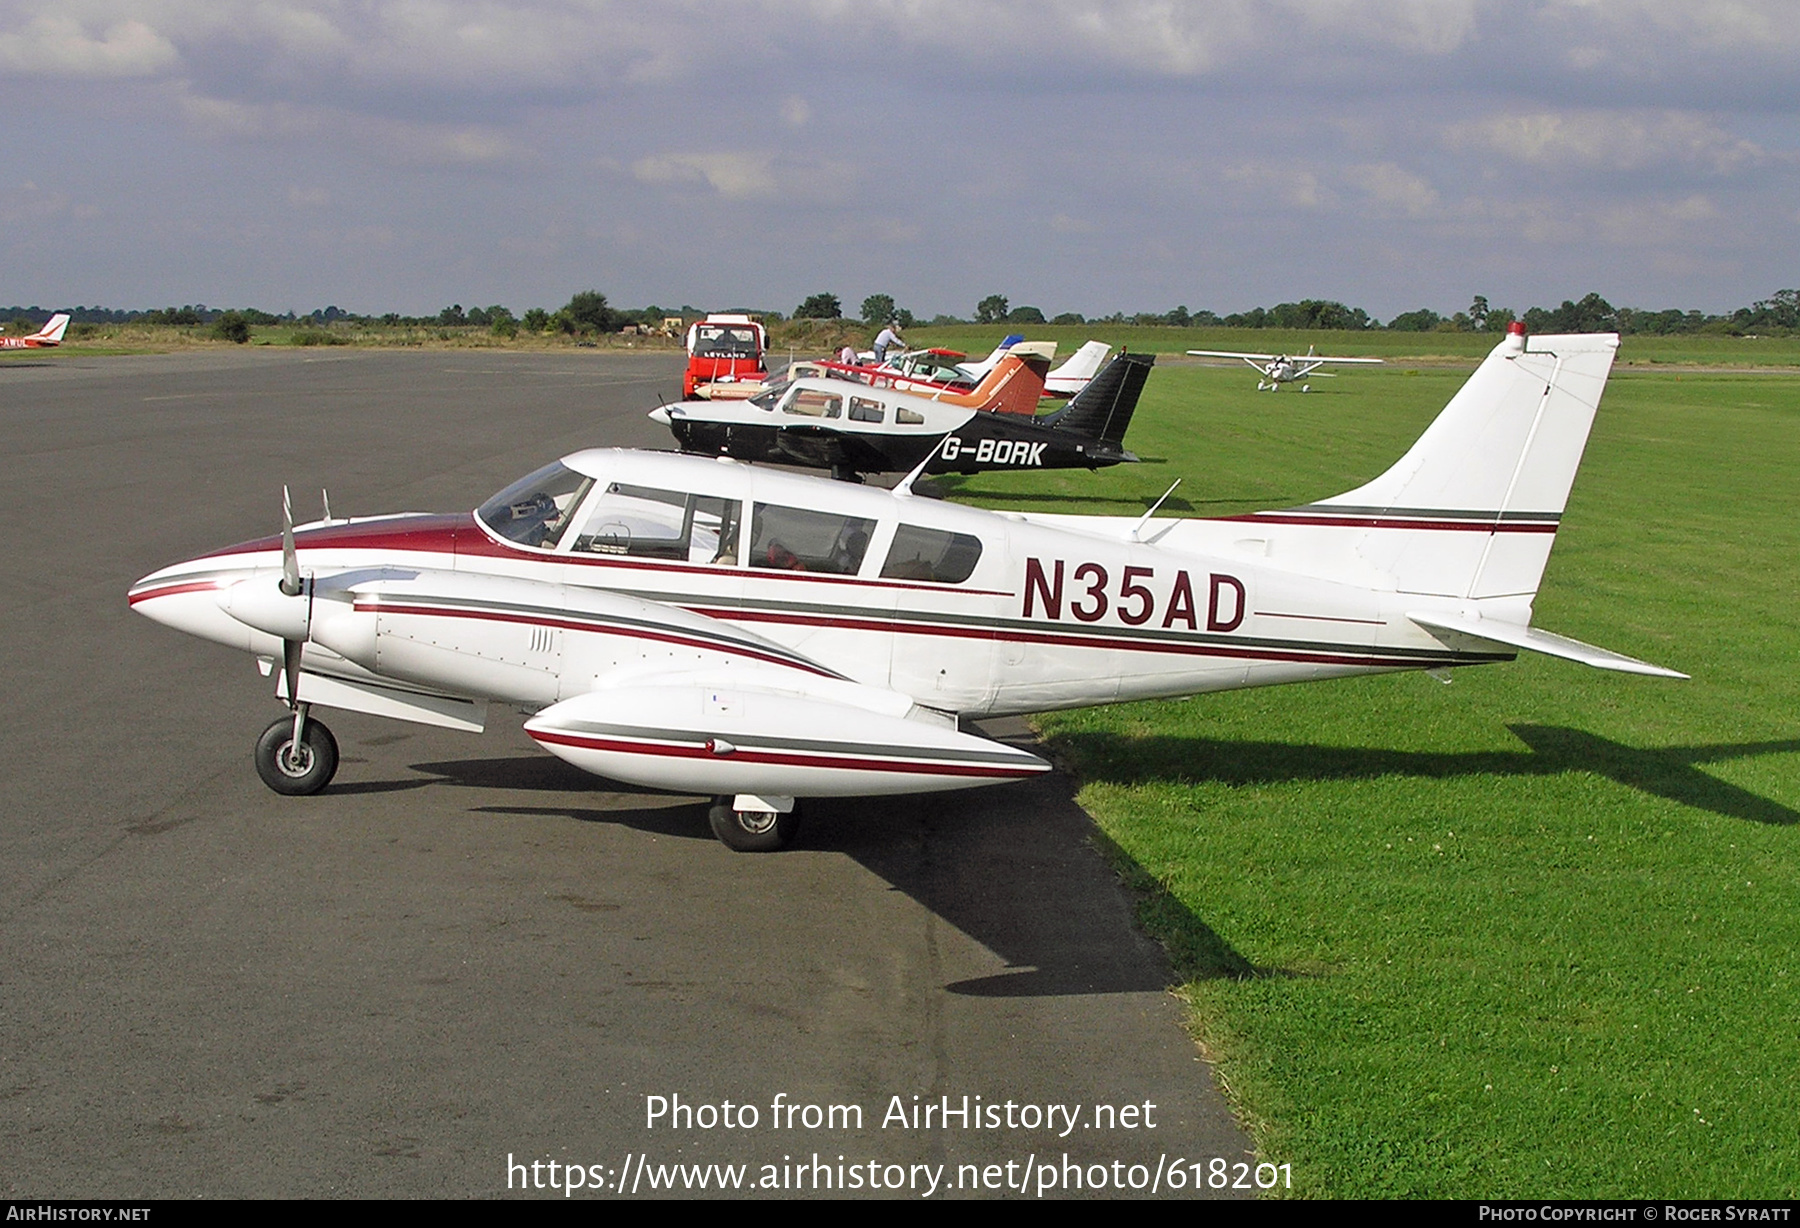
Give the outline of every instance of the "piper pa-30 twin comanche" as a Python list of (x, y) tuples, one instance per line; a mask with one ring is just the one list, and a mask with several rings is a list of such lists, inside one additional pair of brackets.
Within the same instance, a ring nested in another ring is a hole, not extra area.
[[(910, 471), (971, 473), (999, 469), (1099, 468), (1138, 459), (1122, 445), (1154, 355), (1122, 354), (1061, 409), (1036, 418), (993, 408), (1006, 393), (926, 396), (864, 385), (841, 378), (799, 378), (777, 386), (749, 400), (728, 402), (699, 400), (658, 407), (649, 416), (669, 427), (684, 452), (830, 469), (839, 479), (860, 480), (860, 474)], [(1043, 358), (1010, 356), (990, 375), (988, 384), (1012, 382), (1034, 408), (1042, 381)]]
[(491, 702), (524, 709), (527, 734), (579, 768), (632, 785), (714, 796), (712, 827), (734, 849), (779, 848), (796, 830), (796, 798), (933, 792), (1015, 780), (1049, 770), (1036, 755), (963, 731), (981, 717), (1406, 669), (1433, 669), (1507, 660), (1524, 648), (1628, 673), (1682, 675), (1530, 627), (1531, 607), (1617, 345), (1615, 337), (1509, 334), (1396, 466), (1356, 490), (1301, 507), (1208, 520), (1001, 514), (910, 495), (910, 478), (891, 492), (692, 456), (599, 449), (576, 453), (506, 488), (471, 514), (323, 521), (164, 568), (132, 586), (130, 605), (153, 619), (254, 655), (292, 704), (256, 744), (258, 772), (275, 791), (301, 795), (325, 787), (338, 763), (335, 742), (311, 709), (330, 706), (479, 730)]
[(1378, 358), (1317, 356), (1310, 345), (1307, 354), (1296, 356), (1200, 350), (1186, 351), (1193, 356), (1239, 359), (1256, 369), (1261, 377), (1256, 390), (1278, 391), (1281, 384), (1301, 381), (1301, 392), (1310, 392), (1310, 385), (1304, 381), (1317, 372), (1323, 376), (1333, 373), (1317, 371), (1324, 364), (1380, 364), (1384, 361)]
[(0, 337), (0, 349), (22, 349), (55, 347), (61, 344), (71, 317), (67, 314), (59, 313), (52, 316), (43, 327), (36, 332), (22, 337)]

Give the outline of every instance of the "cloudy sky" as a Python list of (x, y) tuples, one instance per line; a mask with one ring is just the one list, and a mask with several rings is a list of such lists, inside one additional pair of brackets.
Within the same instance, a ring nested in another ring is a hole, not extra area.
[(1727, 310), (1800, 282), (1800, 2), (1778, 0), (450, 0), (0, 0), (0, 83), (8, 114), (0, 140), (0, 303), (137, 307), (184, 303), (421, 314), (451, 303), (558, 307), (574, 290), (600, 288), (614, 303), (791, 308), (810, 292), (889, 293), (917, 314), (968, 313), (990, 292), (1055, 313), (1249, 307), (1309, 296), (1341, 299), (1383, 318), (1416, 307), (1459, 310), (1476, 294), (1519, 309), (1598, 291), (1616, 304)]

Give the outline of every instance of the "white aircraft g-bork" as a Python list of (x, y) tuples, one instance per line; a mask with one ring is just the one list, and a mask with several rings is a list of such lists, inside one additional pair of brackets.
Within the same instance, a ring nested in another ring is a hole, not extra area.
[(61, 344), (71, 317), (64, 313), (57, 313), (52, 316), (41, 329), (34, 333), (21, 337), (0, 337), (0, 349), (18, 349), (55, 347)]
[(712, 828), (734, 849), (777, 848), (796, 830), (796, 798), (926, 792), (997, 783), (1049, 770), (1038, 756), (961, 730), (967, 719), (1269, 684), (1509, 660), (1524, 648), (1628, 673), (1683, 675), (1531, 628), (1531, 607), (1616, 348), (1615, 335), (1527, 337), (1509, 334), (1397, 465), (1356, 490), (1298, 508), (1205, 520), (1001, 514), (910, 496), (910, 480), (890, 492), (711, 459), (599, 448), (574, 454), (515, 483), (471, 513), (326, 521), (166, 567), (132, 586), (129, 603), (150, 618), (252, 654), (296, 703), (261, 734), (255, 757), (262, 778), (280, 793), (320, 790), (336, 769), (336, 742), (309, 709), (330, 706), (476, 730), (492, 701), (527, 711), (526, 731), (549, 751), (590, 772), (635, 785), (713, 795)]
[[(1317, 356), (1310, 345), (1307, 354), (1299, 356), (1201, 350), (1188, 350), (1188, 355), (1239, 359), (1256, 369), (1263, 378), (1258, 381), (1258, 390), (1278, 391), (1280, 384), (1305, 380), (1325, 364), (1380, 364), (1384, 361), (1378, 358)], [(1301, 392), (1310, 392), (1310, 384), (1302, 383)]]

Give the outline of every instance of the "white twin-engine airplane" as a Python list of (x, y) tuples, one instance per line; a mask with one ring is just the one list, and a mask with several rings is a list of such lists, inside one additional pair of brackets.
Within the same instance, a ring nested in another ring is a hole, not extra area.
[(334, 740), (310, 709), (336, 707), (478, 731), (492, 702), (523, 709), (529, 736), (579, 768), (632, 785), (713, 795), (712, 829), (737, 850), (780, 848), (797, 830), (796, 798), (957, 790), (1046, 772), (1040, 757), (962, 730), (981, 717), (1362, 674), (1507, 661), (1524, 648), (1627, 673), (1684, 676), (1530, 627), (1531, 607), (1616, 348), (1615, 335), (1508, 335), (1398, 464), (1357, 490), (1299, 507), (1211, 520), (996, 513), (888, 491), (678, 454), (597, 449), (575, 453), (506, 488), (472, 513), (323, 521), (167, 567), (133, 585), (129, 604), (157, 621), (252, 654), (296, 703), (262, 733), (254, 756), (262, 778), (279, 793), (311, 793), (327, 785), (338, 761)]
[[(1281, 384), (1307, 380), (1325, 364), (1354, 364), (1377, 365), (1384, 361), (1378, 358), (1317, 356), (1310, 345), (1307, 354), (1296, 356), (1202, 350), (1188, 350), (1188, 354), (1194, 356), (1240, 359), (1258, 371), (1261, 377), (1256, 390), (1278, 391)], [(1302, 381), (1301, 392), (1310, 392), (1310, 385)], [(1318, 372), (1324, 376), (1332, 373)]]

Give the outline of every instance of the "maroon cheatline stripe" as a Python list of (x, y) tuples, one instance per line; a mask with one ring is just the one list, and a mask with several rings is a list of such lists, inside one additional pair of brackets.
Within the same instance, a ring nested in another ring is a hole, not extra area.
[(766, 662), (785, 666), (822, 677), (837, 678), (836, 673), (804, 662), (755, 649), (730, 640), (708, 640), (700, 637), (653, 631), (610, 623), (454, 607), (399, 604), (383, 601), (357, 601), (353, 607), (356, 611), (467, 619), (511, 623), (607, 634), (658, 641), (722, 652), (734, 653)]
[(1519, 522), (1492, 520), (1453, 520), (1356, 515), (1293, 515), (1282, 513), (1263, 512), (1217, 518), (1224, 521), (1396, 529), (1521, 533), (1556, 533), (1558, 525), (1552, 522)]
[(179, 583), (133, 593), (128, 595), (128, 605), (135, 605), (146, 600), (200, 591), (212, 591), (221, 588), (220, 582), (214, 580)]
[(956, 638), (980, 639), (1178, 655), (1210, 656), (1238, 659), (1383, 667), (1450, 663), (1454, 658), (1357, 655), (1346, 649), (1344, 653), (1233, 647), (1215, 644), (1191, 644), (1145, 641), (1123, 637), (1085, 636), (920, 624), (860, 618), (823, 617), (748, 610), (713, 610), (703, 607), (686, 607), (692, 612), (734, 621), (787, 623), (843, 629), (877, 631)]
[[(836, 758), (805, 754), (752, 751), (739, 748), (729, 758), (729, 762), (893, 772), (927, 775), (1022, 778), (1050, 770), (1049, 765), (1013, 768), (979, 766), (961, 763), (911, 763), (855, 757)], [(703, 745), (688, 746), (625, 741), (528, 728), (527, 733), (538, 741), (584, 749), (628, 754), (722, 761)]]

